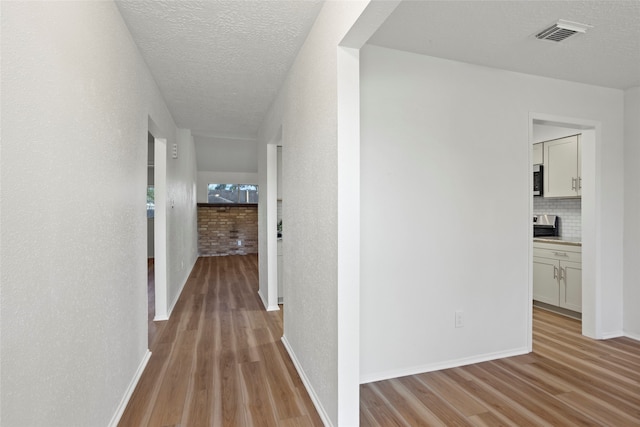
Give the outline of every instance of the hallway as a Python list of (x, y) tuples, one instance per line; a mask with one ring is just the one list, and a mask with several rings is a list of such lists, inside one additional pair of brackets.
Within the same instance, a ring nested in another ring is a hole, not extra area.
[(266, 312), (257, 295), (257, 255), (199, 258), (169, 320), (156, 337), (151, 347), (152, 356), (120, 421), (119, 426), (284, 426), (322, 426), (321, 421), (280, 340), (282, 333), (282, 312)]

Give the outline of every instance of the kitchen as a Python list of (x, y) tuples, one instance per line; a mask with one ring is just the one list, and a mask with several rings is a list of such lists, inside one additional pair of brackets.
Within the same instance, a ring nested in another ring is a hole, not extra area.
[(533, 173), (533, 305), (539, 307), (581, 320), (582, 306), (582, 247), (581, 194), (582, 186), (580, 141), (581, 135), (579, 130), (534, 123), (532, 157)]

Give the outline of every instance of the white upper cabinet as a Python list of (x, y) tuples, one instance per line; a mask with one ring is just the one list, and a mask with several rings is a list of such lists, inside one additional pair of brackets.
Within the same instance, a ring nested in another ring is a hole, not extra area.
[(538, 144), (533, 144), (532, 157), (532, 164), (535, 165), (542, 164), (544, 163), (543, 150), (543, 143), (536, 143)]
[(544, 168), (543, 172), (544, 182), (544, 197), (556, 198), (580, 197), (581, 193), (580, 142), (578, 135), (568, 137), (550, 141), (544, 142)]

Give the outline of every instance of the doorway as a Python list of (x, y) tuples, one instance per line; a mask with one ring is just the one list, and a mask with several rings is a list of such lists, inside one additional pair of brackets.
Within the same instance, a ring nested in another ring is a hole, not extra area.
[[(166, 245), (167, 237), (167, 199), (166, 195), (167, 191), (166, 179), (167, 175), (167, 143), (166, 139), (159, 137), (161, 131), (149, 117), (148, 126), (148, 135), (146, 143), (148, 151), (147, 158), (147, 258), (146, 262), (148, 271), (145, 286), (147, 290), (148, 302), (147, 310), (149, 321), (148, 325), (149, 347), (151, 347), (152, 339), (158, 335), (161, 324), (156, 322), (168, 320), (167, 285), (167, 249)], [(153, 221), (149, 223), (150, 198), (152, 194), (153, 204)], [(151, 181), (154, 186), (151, 195), (149, 189)], [(152, 252), (152, 261), (149, 260)]]
[(268, 311), (280, 310), (279, 303), (280, 297), (284, 298), (284, 292), (279, 284), (282, 284), (283, 238), (277, 235), (284, 235), (281, 213), (281, 193), (280, 182), (281, 169), (279, 169), (278, 153), (281, 153), (281, 137), (279, 136), (274, 142), (267, 144), (267, 192), (266, 196), (267, 260), (267, 294), (263, 301)]
[(580, 141), (582, 131), (578, 129), (547, 125), (533, 122), (533, 152), (534, 184), (532, 201), (533, 215), (533, 305), (539, 308), (581, 320), (582, 305), (581, 240), (582, 235), (581, 210), (581, 199)]
[(147, 197), (146, 201), (147, 223), (147, 286), (148, 308), (148, 345), (150, 349), (159, 329), (154, 322), (155, 314), (155, 279), (154, 246), (155, 225), (154, 216), (155, 211), (154, 182), (154, 175), (155, 139), (151, 133), (148, 133), (147, 154)]
[[(595, 264), (595, 252), (596, 208), (595, 204), (596, 194), (596, 138), (600, 133), (600, 123), (591, 121), (543, 114), (535, 114), (530, 114), (529, 131), (530, 159), (533, 157), (534, 128), (539, 125), (551, 128), (559, 128), (568, 129), (575, 134), (580, 134), (580, 155), (579, 168), (581, 172), (582, 184), (580, 203), (580, 232), (582, 267), (581, 276), (582, 290), (582, 334), (593, 338), (597, 337), (597, 331), (599, 327), (596, 314), (599, 303), (598, 299), (600, 283), (596, 281)], [(529, 322), (529, 348), (532, 348), (532, 319), (533, 305), (530, 305)], [(533, 301), (533, 274), (530, 274), (529, 295), (529, 301)], [(529, 264), (533, 272), (533, 241), (530, 250)], [(531, 214), (535, 213), (533, 198), (531, 196)], [(533, 164), (530, 160), (529, 174), (532, 178)]]
[(282, 186), (282, 146), (278, 144), (277, 149), (277, 242), (277, 250), (278, 292), (277, 300), (281, 310), (284, 302), (284, 268), (283, 245), (283, 224), (282, 215), (283, 209)]

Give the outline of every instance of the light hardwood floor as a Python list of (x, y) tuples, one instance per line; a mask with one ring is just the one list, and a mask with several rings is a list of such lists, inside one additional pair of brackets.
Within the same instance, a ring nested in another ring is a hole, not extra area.
[(451, 369), (361, 385), (361, 426), (574, 426), (640, 426), (640, 342), (625, 338), (619, 338), (603, 341), (592, 340), (580, 335), (580, 322), (536, 308), (534, 312), (534, 351), (530, 354)]
[[(153, 354), (121, 420), (120, 426), (322, 426), (321, 422), (280, 340), (282, 333), (282, 312), (265, 312), (257, 294), (257, 256), (202, 257), (198, 261), (170, 319), (157, 334), (151, 347)], [(457, 368), (361, 385), (360, 412), (362, 426), (620, 426), (640, 426), (640, 342), (625, 338), (597, 341), (580, 336), (580, 322), (534, 308), (534, 353)]]
[(282, 333), (282, 312), (266, 312), (258, 298), (257, 255), (242, 256), (210, 257), (199, 259), (171, 316), (151, 344), (152, 356), (120, 422), (119, 426), (194, 426), (323, 426), (320, 419), (280, 340)]

